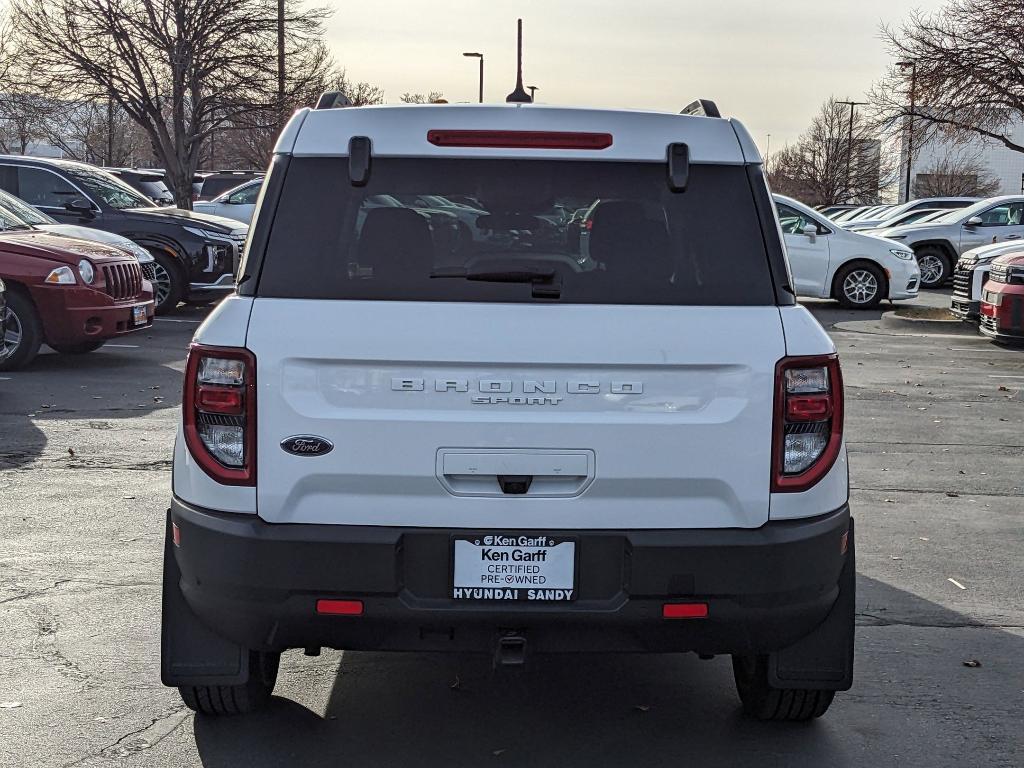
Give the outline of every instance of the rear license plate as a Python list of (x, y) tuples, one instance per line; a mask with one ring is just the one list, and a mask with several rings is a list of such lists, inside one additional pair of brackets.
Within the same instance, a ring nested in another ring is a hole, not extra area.
[(132, 322), (134, 326), (146, 325), (148, 319), (145, 305), (137, 305), (132, 308)]
[(544, 601), (561, 602), (575, 600), (576, 552), (576, 540), (557, 538), (542, 534), (488, 534), (453, 537), (452, 556), (452, 598), (462, 600)]

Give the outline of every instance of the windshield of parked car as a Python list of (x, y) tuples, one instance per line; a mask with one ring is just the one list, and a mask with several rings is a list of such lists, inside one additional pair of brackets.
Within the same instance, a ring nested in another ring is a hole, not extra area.
[(98, 169), (91, 169), (83, 166), (67, 167), (66, 172), (84, 188), (86, 192), (99, 198), (110, 207), (119, 210), (138, 208), (150, 208), (155, 207), (153, 201), (145, 197), (126, 183), (109, 173)]
[[(979, 201), (965, 208), (955, 209), (949, 213), (933, 220), (935, 223), (955, 223), (964, 222), (973, 217), (979, 215), (992, 208), (1000, 207), (990, 199)], [(1018, 201), (1011, 200), (1004, 203), (1004, 207)]]
[(40, 211), (17, 197), (0, 189), (0, 205), (11, 212), (25, 223), (33, 226), (58, 223), (56, 220)]
[(21, 219), (12, 212), (0, 204), (0, 231), (24, 230), (31, 229), (30, 225)]
[[(741, 166), (692, 164), (686, 192), (674, 194), (665, 182), (665, 163), (615, 163), (584, 161), (375, 158), (368, 185), (356, 188), (349, 182), (347, 158), (295, 157), (289, 165), (267, 245), (258, 289), (259, 295), (289, 298), (507, 302), (553, 301), (592, 304), (762, 305), (775, 303), (764, 238), (746, 170)], [(450, 196), (479, 201), (480, 209), (438, 205)], [(561, 212), (589, 206), (585, 222), (571, 222)], [(303, 259), (294, 259), (295, 243), (302, 242)]]

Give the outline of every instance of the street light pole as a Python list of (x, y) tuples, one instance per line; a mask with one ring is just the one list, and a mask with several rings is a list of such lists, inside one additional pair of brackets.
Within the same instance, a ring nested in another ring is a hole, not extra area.
[(479, 59), (479, 93), (478, 97), (479, 103), (483, 103), (484, 99), (484, 57), (482, 53), (476, 52), (465, 52), (462, 56)]
[(536, 86), (531, 86), (527, 86), (527, 88), (530, 91), (531, 101), (535, 101), (535, 92), (540, 89)]
[(913, 151), (913, 141), (914, 137), (913, 130), (914, 125), (916, 78), (916, 60), (904, 60), (896, 63), (902, 69), (910, 68), (911, 72), (909, 91), (909, 105), (907, 142), (907, 153), (905, 202), (909, 202), (911, 198), (911, 182)]
[(854, 115), (856, 106), (868, 104), (867, 102), (845, 101), (838, 101), (837, 104), (842, 105), (848, 105), (850, 109), (847, 149), (846, 170), (846, 181), (848, 194), (848, 198), (846, 202), (853, 202), (851, 198), (852, 194), (851, 173), (851, 164), (853, 148), (853, 139)]

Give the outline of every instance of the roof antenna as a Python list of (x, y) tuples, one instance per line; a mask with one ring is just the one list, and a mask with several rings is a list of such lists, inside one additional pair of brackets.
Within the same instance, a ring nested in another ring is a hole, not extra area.
[(530, 95), (524, 88), (523, 84), (522, 65), (522, 21), (521, 17), (518, 21), (517, 65), (517, 82), (515, 90), (506, 97), (506, 103), (532, 103), (533, 100)]

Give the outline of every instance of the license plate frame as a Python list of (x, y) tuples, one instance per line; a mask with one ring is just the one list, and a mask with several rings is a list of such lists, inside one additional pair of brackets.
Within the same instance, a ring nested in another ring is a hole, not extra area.
[(136, 305), (132, 307), (131, 318), (133, 327), (137, 327), (146, 325), (148, 321), (148, 317), (146, 305)]
[(579, 541), (575, 536), (554, 536), (543, 533), (487, 533), (454, 534), (450, 537), (448, 596), (460, 602), (520, 603), (525, 602), (556, 603), (574, 602), (577, 598), (579, 573)]

